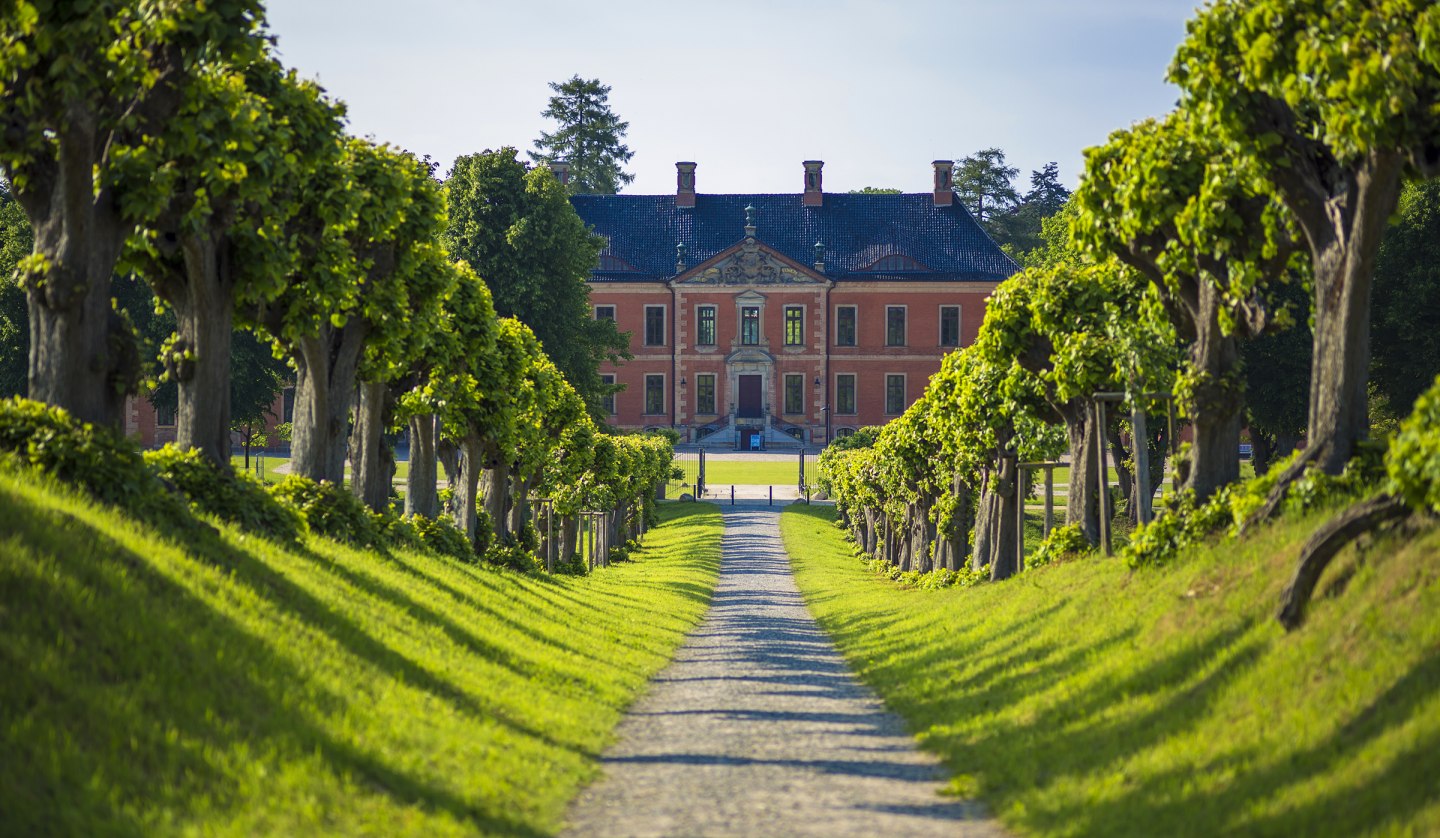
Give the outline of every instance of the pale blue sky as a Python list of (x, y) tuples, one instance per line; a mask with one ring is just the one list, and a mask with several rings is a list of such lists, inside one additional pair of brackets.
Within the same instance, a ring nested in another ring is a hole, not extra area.
[(1077, 181), (1084, 148), (1102, 142), (1110, 131), (1172, 108), (1178, 93), (1162, 79), (1195, 0), (956, 0), (952, 2), (776, 0), (713, 3), (592, 0), (581, 2), (465, 2), (449, 0), (270, 0), (269, 17), (283, 60), (348, 103), (352, 130), (438, 159), (444, 171), (457, 155), (514, 144), (524, 152), (550, 124), (539, 115), (551, 93), (546, 83), (579, 74), (612, 85), (611, 106), (630, 125), (627, 140), (635, 155), (627, 168), (637, 176), (627, 194), (672, 193), (675, 160), (695, 160), (699, 192), (799, 192), (804, 159), (823, 159), (826, 191), (881, 186), (928, 192), (931, 159), (961, 158), (987, 146), (1002, 147), (1027, 187), (1029, 172), (1054, 159), (1070, 186)]

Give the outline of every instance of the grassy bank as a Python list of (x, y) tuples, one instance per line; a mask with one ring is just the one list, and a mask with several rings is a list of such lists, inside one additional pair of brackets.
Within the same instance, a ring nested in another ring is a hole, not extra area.
[(1376, 542), (1360, 559), (1348, 552), (1328, 573), (1305, 627), (1287, 636), (1271, 617), (1299, 546), (1326, 514), (1285, 522), (1242, 543), (1199, 550), (1174, 567), (1130, 573), (1118, 560), (1093, 559), (1043, 569), (1002, 584), (931, 592), (903, 589), (864, 570), (822, 507), (787, 507), (781, 523), (800, 586), (816, 616), (860, 673), (949, 766), (953, 791), (980, 796), (1012, 829), (1033, 835), (1440, 834), (1440, 531)]
[(557, 828), (570, 795), (596, 772), (596, 758), (626, 706), (704, 613), (717, 574), (721, 525), (718, 511), (707, 505), (668, 506), (636, 559), (584, 578), (542, 578), (463, 565), (419, 555), (364, 553), (315, 538), (301, 549), (284, 549), (232, 530), (183, 550), (112, 512), (9, 473), (0, 473), (0, 784), (0, 831), (16, 834), (544, 834)]

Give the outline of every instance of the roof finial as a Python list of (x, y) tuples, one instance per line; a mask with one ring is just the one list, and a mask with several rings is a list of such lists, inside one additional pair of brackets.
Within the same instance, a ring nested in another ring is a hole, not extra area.
[(685, 268), (685, 259), (688, 248), (683, 242), (678, 242), (676, 248), (676, 274), (684, 273)]
[(824, 262), (825, 246), (822, 241), (817, 240), (814, 246), (814, 253), (815, 257), (814, 264), (815, 269), (820, 272), (824, 272)]
[(756, 232), (755, 221), (755, 207), (749, 204), (745, 209), (746, 222), (745, 231), (747, 237), (754, 237)]

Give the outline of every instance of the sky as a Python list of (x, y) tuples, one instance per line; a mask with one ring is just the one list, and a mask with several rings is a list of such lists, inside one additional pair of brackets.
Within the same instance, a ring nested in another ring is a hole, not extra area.
[(725, 2), (409, 0), (269, 0), (268, 15), (282, 61), (347, 103), (351, 130), (438, 160), (444, 173), (457, 156), (509, 145), (525, 151), (554, 123), (540, 116), (552, 92), (547, 85), (578, 75), (611, 85), (610, 106), (629, 126), (626, 142), (635, 155), (625, 168), (636, 177), (625, 194), (666, 194), (675, 191), (675, 161), (695, 161), (700, 193), (794, 193), (802, 190), (802, 160), (824, 160), (824, 190), (838, 192), (870, 186), (929, 192), (934, 159), (959, 159), (991, 146), (1003, 149), (1023, 195), (1031, 172), (1054, 160), (1072, 188), (1080, 176), (1084, 148), (1102, 143), (1111, 131), (1172, 109), (1178, 94), (1163, 78), (1195, 0), (729, 0)]

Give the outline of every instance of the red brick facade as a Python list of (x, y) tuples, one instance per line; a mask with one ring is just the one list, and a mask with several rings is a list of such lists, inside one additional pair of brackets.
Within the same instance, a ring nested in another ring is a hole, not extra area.
[[(985, 301), (997, 283), (959, 282), (833, 281), (750, 240), (734, 250), (663, 283), (610, 281), (592, 284), (591, 301), (600, 317), (613, 313), (619, 330), (630, 333), (633, 361), (601, 369), (625, 389), (615, 396), (611, 424), (624, 429), (675, 427), (685, 442), (696, 441), (696, 430), (760, 418), (764, 427), (800, 430), (803, 444), (821, 445), (838, 434), (888, 421), (918, 399), (945, 353), (973, 341), (984, 315)], [(748, 245), (756, 256), (789, 266), (800, 279), (776, 283), (745, 279), (696, 282), (710, 267), (743, 259)], [(754, 406), (741, 403), (741, 377), (759, 376), (759, 417), (738, 416)], [(956, 344), (942, 345), (942, 310), (959, 327)], [(759, 321), (751, 333), (742, 333), (742, 311)], [(655, 408), (653, 376), (660, 376), (659, 412), (646, 412)], [(853, 343), (840, 321), (853, 318)], [(896, 317), (899, 334), (891, 336), (891, 319)], [(655, 308), (663, 329), (654, 328)], [(797, 404), (794, 375), (800, 380)], [(646, 308), (653, 309), (647, 330)]]
[(695, 193), (695, 162), (677, 162), (677, 193), (672, 196), (586, 195), (571, 198), (579, 215), (608, 242), (590, 282), (596, 317), (613, 317), (619, 330), (630, 333), (633, 360), (601, 370), (624, 388), (615, 395), (610, 424), (625, 429), (674, 427), (685, 441), (737, 446), (823, 445), (840, 434), (893, 419), (920, 396), (945, 353), (975, 340), (989, 293), (1016, 269), (952, 194), (951, 161), (935, 161), (933, 191), (907, 194), (825, 194), (820, 161), (804, 161), (801, 194), (709, 195)]

